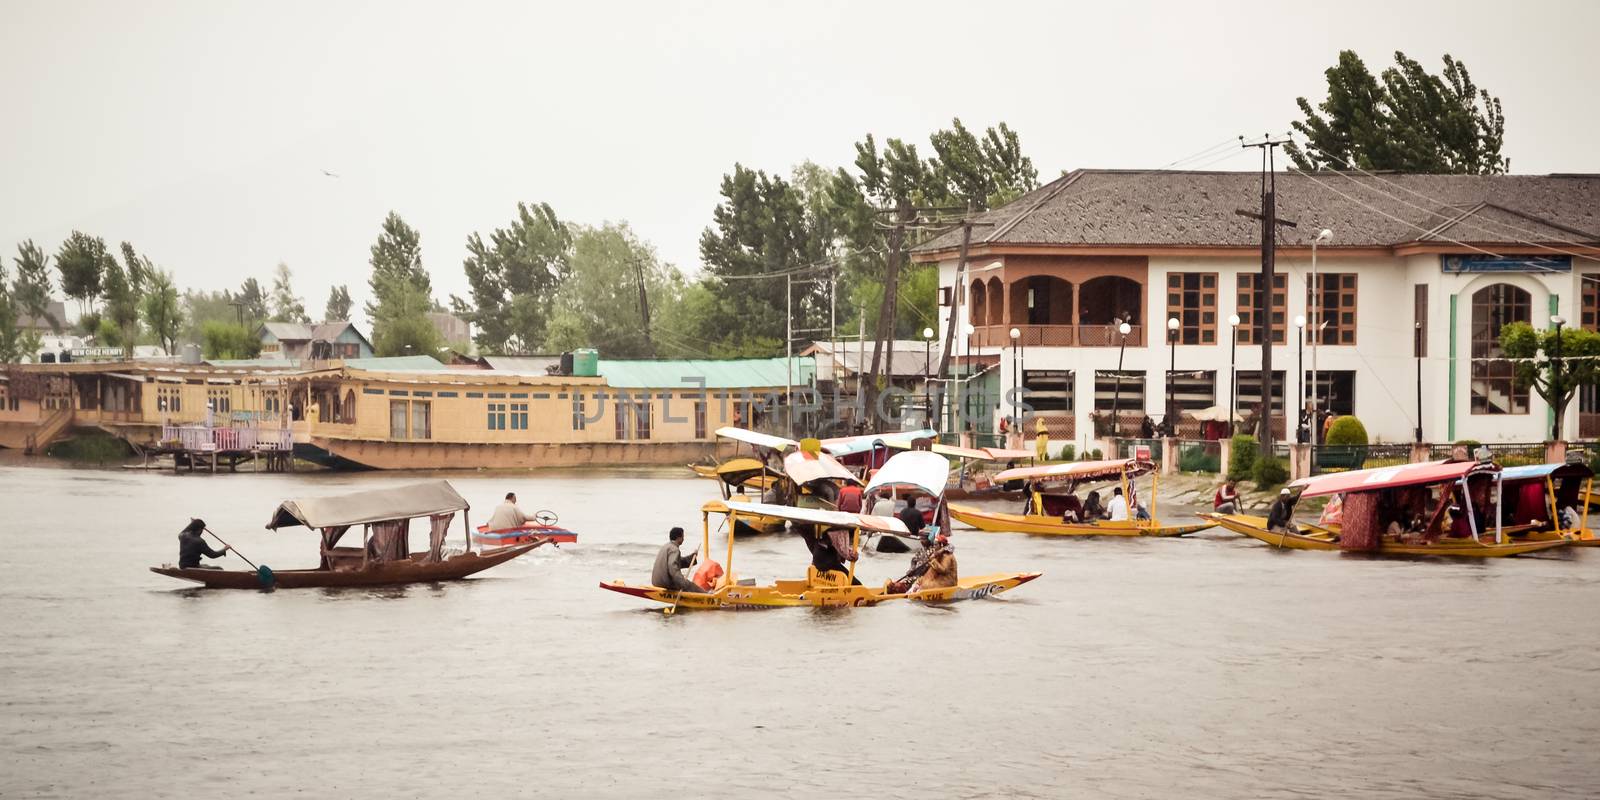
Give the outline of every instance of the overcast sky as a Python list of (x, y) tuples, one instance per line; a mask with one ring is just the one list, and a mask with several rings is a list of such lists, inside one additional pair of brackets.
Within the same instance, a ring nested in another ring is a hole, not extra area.
[[(1516, 173), (1600, 172), (1595, 78), (1600, 75), (1600, 3), (1413, 2), (1260, 4), (1134, 3), (609, 3), (5, 2), (0, 37), (0, 140), (5, 191), (0, 201), (0, 251), (30, 237), (52, 253), (72, 228), (135, 245), (191, 288), (226, 289), (286, 261), (315, 316), (335, 282), (365, 299), (368, 249), (386, 212), (396, 210), (418, 229), (438, 294), (467, 293), (461, 266), (466, 235), (506, 224), (518, 201), (549, 202), (566, 221), (627, 221), (672, 263), (692, 272), (723, 174), (736, 162), (783, 173), (804, 159), (837, 166), (853, 158), (852, 144), (868, 132), (919, 141), (957, 116), (975, 130), (1006, 120), (1045, 179), (1077, 167), (1159, 167), (1240, 134), (1287, 131), (1299, 95), (1322, 97), (1325, 70), (1343, 48), (1355, 49), (1377, 73), (1399, 48), (1437, 72), (1445, 51), (1465, 60), (1477, 82), (1502, 98), (1508, 123), (1505, 149)], [(1255, 162), (1239, 153), (1213, 167), (1248, 170)]]

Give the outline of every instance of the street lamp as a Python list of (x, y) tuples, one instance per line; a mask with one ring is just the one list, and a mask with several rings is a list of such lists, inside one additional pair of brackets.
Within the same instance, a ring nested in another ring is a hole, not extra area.
[[(1012, 378), (1013, 398), (1018, 397), (1017, 393), (1021, 386), (1020, 352), (1021, 340), (1021, 332), (1019, 328), (1011, 327), (1008, 333), (1012, 343), (1012, 359), (1013, 373)], [(1014, 412), (1018, 409), (1014, 403), (1011, 416), (1013, 421), (1012, 426), (1014, 430), (1020, 430), (1021, 419), (1019, 414)]]
[(1166, 377), (1167, 391), (1167, 404), (1164, 421), (1164, 425), (1168, 438), (1174, 436), (1176, 432), (1175, 411), (1175, 399), (1173, 382), (1175, 370), (1175, 349), (1179, 334), (1181, 323), (1175, 316), (1167, 320), (1168, 338), (1170, 359), (1169, 370)]
[(1416, 365), (1416, 418), (1415, 441), (1419, 443), (1423, 442), (1422, 411), (1422, 349), (1421, 344), (1423, 329), (1422, 322), (1415, 322), (1414, 327), (1414, 353)]
[[(1564, 365), (1561, 359), (1561, 343), (1562, 328), (1566, 321), (1561, 316), (1551, 315), (1550, 320), (1554, 327), (1555, 335), (1552, 350), (1551, 373), (1549, 383), (1551, 398), (1560, 398), (1564, 390)], [(1562, 437), (1564, 407), (1558, 410), (1554, 417), (1552, 436), (1552, 441), (1560, 441)]]
[(1298, 331), (1297, 343), (1297, 406), (1304, 438), (1296, 437), (1303, 443), (1309, 441), (1310, 423), (1306, 418), (1305, 403), (1305, 383), (1306, 377), (1304, 369), (1304, 351), (1305, 329), (1307, 321), (1305, 315), (1296, 315), (1293, 322)]
[(925, 405), (927, 409), (927, 419), (929, 428), (933, 426), (931, 398), (931, 345), (935, 332), (932, 327), (926, 327), (921, 331), (925, 341), (924, 395), (925, 393)]
[(1319, 435), (1315, 412), (1319, 407), (1317, 395), (1320, 387), (1318, 380), (1318, 346), (1325, 330), (1326, 320), (1322, 319), (1323, 308), (1322, 290), (1317, 277), (1317, 248), (1319, 243), (1331, 240), (1333, 234), (1330, 229), (1323, 228), (1311, 242), (1312, 252), (1311, 264), (1312, 296), (1311, 323), (1313, 332), (1312, 353), (1311, 407), (1313, 411), (1311, 441), (1318, 444)]
[(1122, 377), (1126, 340), (1131, 331), (1131, 325), (1124, 321), (1118, 321), (1117, 330), (1120, 336), (1118, 365), (1116, 375), (1113, 402), (1113, 436), (1121, 437), (1119, 408), (1120, 394), (1120, 385)]
[(1236, 422), (1237, 394), (1238, 383), (1236, 367), (1237, 333), (1236, 329), (1241, 322), (1240, 316), (1235, 313), (1228, 317), (1230, 345), (1230, 385), (1229, 430), (1230, 436), (1237, 433), (1235, 426)]
[(964, 373), (960, 383), (961, 391), (958, 397), (958, 413), (962, 431), (968, 430), (970, 426), (966, 404), (969, 399), (966, 395), (966, 386), (967, 380), (970, 375), (970, 353), (973, 335), (975, 331), (974, 325), (969, 321), (963, 323), (963, 331), (967, 346), (966, 351), (966, 373)]

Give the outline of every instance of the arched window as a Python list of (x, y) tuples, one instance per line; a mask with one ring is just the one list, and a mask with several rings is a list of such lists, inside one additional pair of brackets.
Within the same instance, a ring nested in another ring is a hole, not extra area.
[(353, 424), (356, 420), (356, 399), (353, 390), (347, 390), (344, 397), (341, 417), (339, 421), (346, 424)]
[(976, 327), (987, 324), (987, 295), (985, 282), (981, 279), (972, 281), (967, 313), (970, 324)]
[(1083, 282), (1080, 300), (1080, 325), (1110, 325), (1117, 319), (1138, 327), (1142, 322), (1142, 287), (1137, 281), (1121, 276), (1102, 276)]
[(986, 291), (988, 299), (988, 307), (986, 317), (987, 324), (991, 326), (1005, 325), (1004, 312), (1004, 289), (1001, 281), (997, 276), (989, 279)]
[(1071, 325), (1072, 315), (1074, 285), (1065, 280), (1049, 276), (1033, 276), (1017, 280), (1010, 285), (1010, 323), (1016, 325)]
[(1529, 412), (1528, 388), (1515, 385), (1515, 364), (1497, 359), (1504, 355), (1499, 342), (1503, 326), (1516, 322), (1528, 323), (1531, 319), (1531, 293), (1510, 284), (1492, 284), (1472, 294), (1471, 337), (1471, 412), (1475, 414), (1524, 414)]

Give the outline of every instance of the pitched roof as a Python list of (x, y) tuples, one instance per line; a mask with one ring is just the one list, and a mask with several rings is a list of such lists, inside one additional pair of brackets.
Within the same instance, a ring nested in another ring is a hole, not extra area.
[[(64, 301), (51, 300), (46, 311), (48, 316), (34, 316), (26, 314), (19, 314), (17, 321), (18, 328), (26, 330), (59, 330), (64, 331), (71, 327), (66, 314)], [(55, 321), (55, 326), (51, 326), (51, 319)]]
[[(599, 359), (598, 370), (607, 385), (619, 388), (698, 388), (701, 380), (707, 389), (747, 388), (766, 388), (786, 386), (792, 372), (783, 357), (766, 359), (615, 360)], [(792, 378), (795, 385), (808, 384), (815, 371), (815, 361), (810, 357), (797, 356), (793, 359)]]
[(280, 341), (286, 342), (307, 341), (335, 341), (348, 327), (371, 348), (371, 342), (349, 321), (337, 321), (312, 324), (269, 321), (261, 323), (262, 329), (271, 333)]
[[(1278, 217), (1299, 222), (1298, 227), (1281, 229), (1281, 243), (1306, 246), (1321, 228), (1331, 228), (1335, 236), (1329, 247), (1388, 247), (1411, 242), (1448, 239), (1477, 244), (1531, 242), (1600, 242), (1600, 175), (1449, 175), (1325, 173), (1275, 175)], [(1151, 170), (1076, 170), (1003, 206), (976, 216), (993, 225), (973, 228), (974, 245), (1191, 246), (1248, 247), (1259, 243), (1260, 222), (1234, 213), (1235, 209), (1256, 210), (1261, 202), (1259, 172), (1198, 172)], [(961, 232), (952, 230), (914, 249), (921, 255), (959, 247)]]

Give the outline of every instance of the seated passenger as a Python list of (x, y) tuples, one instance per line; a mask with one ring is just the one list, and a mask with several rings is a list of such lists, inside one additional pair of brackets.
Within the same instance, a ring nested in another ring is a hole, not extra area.
[(1214, 494), (1213, 503), (1213, 511), (1218, 514), (1234, 514), (1238, 512), (1239, 497), (1236, 486), (1236, 482), (1230, 479), (1225, 481)]
[(1298, 533), (1297, 527), (1292, 520), (1296, 499), (1288, 488), (1281, 489), (1278, 496), (1270, 506), (1267, 519), (1267, 531), (1277, 533)]
[(1101, 503), (1099, 492), (1096, 490), (1089, 493), (1084, 503), (1082, 513), (1082, 519), (1085, 521), (1093, 521), (1101, 519), (1105, 516), (1105, 511)]
[(1106, 509), (1106, 518), (1112, 521), (1127, 521), (1130, 517), (1130, 510), (1128, 502), (1120, 487), (1115, 487), (1113, 491), (1113, 495)]
[(1083, 507), (1081, 502), (1074, 491), (1069, 490), (1063, 502), (1063, 506), (1061, 516), (1063, 522), (1070, 523), (1081, 522), (1083, 513)]
[(848, 483), (839, 490), (837, 501), (837, 510), (849, 513), (860, 513), (862, 509), (862, 487), (853, 483)]

